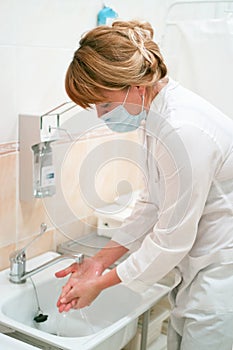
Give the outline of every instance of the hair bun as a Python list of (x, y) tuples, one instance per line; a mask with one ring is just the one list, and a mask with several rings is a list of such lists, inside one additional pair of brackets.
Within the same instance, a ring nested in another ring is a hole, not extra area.
[(152, 40), (154, 32), (151, 25), (147, 22), (142, 22), (135, 20), (134, 21), (130, 21), (126, 22), (122, 21), (117, 21), (112, 24), (113, 28), (118, 30), (121, 34), (127, 37), (141, 54), (144, 58), (150, 64), (152, 64), (153, 60), (153, 59), (150, 52), (146, 49), (146, 44)]
[(149, 40), (153, 39), (154, 31), (150, 23), (141, 21), (134, 20), (130, 21), (121, 21), (117, 20), (113, 22), (112, 27), (119, 30), (120, 31), (125, 32), (126, 35), (128, 31), (129, 32), (130, 32), (134, 31), (137, 35), (137, 33), (140, 33), (140, 36), (145, 40)]

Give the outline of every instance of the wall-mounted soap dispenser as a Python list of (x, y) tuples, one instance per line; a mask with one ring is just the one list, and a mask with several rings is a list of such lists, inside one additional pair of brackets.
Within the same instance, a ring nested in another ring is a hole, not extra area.
[(60, 116), (65, 113), (69, 115), (68, 111), (77, 106), (72, 103), (67, 102), (42, 115), (19, 115), (19, 143), (20, 147), (19, 158), (19, 199), (25, 201), (31, 201), (34, 197), (41, 198), (52, 196), (56, 193), (56, 175), (53, 162), (53, 149), (54, 141), (58, 140), (58, 132), (60, 128)]
[(54, 195), (56, 190), (55, 183), (55, 171), (53, 163), (53, 156), (51, 144), (52, 141), (47, 141), (31, 146), (34, 153), (34, 162), (33, 171), (34, 169), (33, 178), (33, 191), (34, 197), (41, 198)]

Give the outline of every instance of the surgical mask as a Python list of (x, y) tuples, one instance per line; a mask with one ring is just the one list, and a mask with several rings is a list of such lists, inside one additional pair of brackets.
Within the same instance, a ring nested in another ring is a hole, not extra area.
[(124, 106), (125, 103), (128, 96), (129, 91), (130, 87), (129, 88), (125, 98), (122, 104), (111, 111), (103, 115), (101, 118), (112, 131), (120, 133), (128, 132), (136, 130), (139, 127), (142, 120), (146, 119), (146, 111), (144, 108), (144, 96), (142, 96), (142, 108), (140, 113), (136, 115), (132, 115), (128, 112)]

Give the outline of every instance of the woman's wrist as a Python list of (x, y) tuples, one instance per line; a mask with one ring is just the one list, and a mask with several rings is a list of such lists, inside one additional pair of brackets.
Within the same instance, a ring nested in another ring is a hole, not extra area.
[(93, 261), (94, 262), (100, 266), (102, 266), (103, 271), (108, 268), (122, 256), (126, 253), (127, 253), (128, 249), (125, 247), (111, 240), (106, 246), (99, 251), (96, 255), (92, 257)]
[(96, 275), (98, 276), (102, 275), (102, 274), (106, 268), (103, 260), (102, 257), (96, 255), (96, 256), (91, 257), (89, 258), (92, 263), (95, 267), (96, 271)]
[(116, 268), (114, 268), (108, 272), (104, 274), (103, 274), (96, 279), (97, 286), (100, 291), (101, 291), (109, 287), (113, 286), (122, 282), (119, 277), (117, 273)]

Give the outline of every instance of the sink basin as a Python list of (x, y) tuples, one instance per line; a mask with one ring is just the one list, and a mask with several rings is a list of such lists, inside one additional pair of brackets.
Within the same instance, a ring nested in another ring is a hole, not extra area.
[[(44, 322), (40, 323), (35, 323), (34, 318), (38, 310), (36, 299), (36, 294), (29, 278), (25, 284), (17, 285), (8, 281), (9, 269), (0, 272), (0, 282), (1, 286), (0, 295), (0, 320), (2, 324), (47, 343), (65, 349), (75, 349), (80, 348), (84, 349), (109, 350), (118, 350), (125, 346), (134, 335), (136, 333), (138, 317), (157, 301), (155, 300), (160, 300), (168, 291), (167, 287), (159, 285), (155, 285), (145, 293), (137, 293), (131, 290), (122, 284), (104, 290), (92, 304), (91, 306), (80, 310), (71, 310), (70, 312), (61, 314), (57, 311), (56, 302), (66, 279), (57, 279), (54, 275), (55, 272), (67, 266), (74, 261), (65, 261), (60, 262), (37, 274), (32, 277), (34, 283), (36, 287), (40, 307), (44, 314), (48, 315), (48, 319)], [(48, 252), (28, 261), (28, 269), (35, 267), (59, 255), (53, 252)]]
[(2, 308), (2, 312), (10, 318), (29, 327), (35, 328), (54, 335), (68, 337), (82, 337), (94, 334), (107, 327), (126, 316), (133, 311), (135, 307), (140, 301), (140, 296), (121, 285), (107, 289), (95, 300), (91, 306), (82, 310), (71, 310), (70, 312), (60, 314), (57, 310), (56, 303), (62, 287), (65, 281), (55, 279), (52, 275), (49, 280), (37, 284), (36, 287), (40, 306), (44, 314), (48, 315), (48, 319), (44, 322), (38, 323), (33, 320), (38, 311), (35, 295), (33, 287), (26, 291), (22, 290), (18, 295), (10, 298), (5, 302)]

